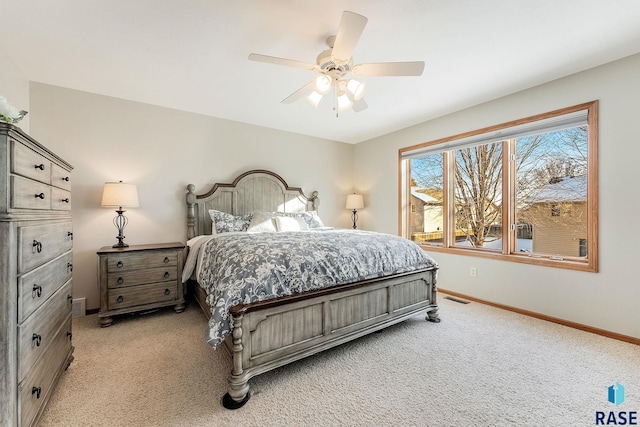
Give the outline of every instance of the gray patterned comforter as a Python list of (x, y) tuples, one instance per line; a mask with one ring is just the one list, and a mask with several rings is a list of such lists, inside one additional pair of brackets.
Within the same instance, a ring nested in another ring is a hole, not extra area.
[(207, 300), (212, 312), (206, 339), (211, 346), (216, 347), (232, 329), (232, 319), (228, 308), (241, 303), (247, 303), (328, 287), (437, 266), (436, 262), (414, 243), (401, 237), (367, 231), (347, 230), (327, 230), (323, 231), (262, 233), (225, 233), (216, 235), (202, 246), (198, 282), (208, 293)]

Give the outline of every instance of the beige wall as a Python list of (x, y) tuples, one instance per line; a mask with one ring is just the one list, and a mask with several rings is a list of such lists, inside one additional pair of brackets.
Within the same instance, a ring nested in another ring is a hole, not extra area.
[[(599, 165), (599, 224), (599, 247), (600, 273), (589, 273), (441, 253), (432, 253), (441, 266), (439, 287), (486, 300), (508, 305), (635, 337), (640, 338), (640, 318), (637, 314), (640, 300), (640, 287), (633, 266), (637, 263), (640, 252), (636, 239), (620, 238), (628, 235), (629, 226), (640, 211), (640, 198), (633, 195), (637, 176), (637, 162), (640, 157), (640, 139), (636, 127), (638, 110), (637, 103), (640, 98), (640, 54), (471, 108), (356, 145), (354, 155), (355, 189), (367, 195), (368, 203), (360, 218), (370, 229), (392, 233), (397, 232), (398, 216), (398, 149), (404, 147), (593, 100), (600, 100)], [(470, 267), (477, 267), (477, 278), (470, 277)], [(446, 322), (446, 311), (441, 315)]]
[(140, 208), (127, 210), (129, 224), (124, 232), (128, 244), (181, 241), (186, 240), (186, 221), (185, 194), (187, 184), (194, 183), (198, 192), (203, 192), (215, 182), (229, 182), (239, 174), (250, 169), (269, 169), (281, 175), (290, 185), (302, 187), (307, 195), (317, 189), (321, 202), (319, 213), (328, 225), (345, 226), (349, 225), (349, 212), (344, 209), (345, 198), (352, 190), (351, 170), (353, 145), (294, 134), (250, 125), (32, 82), (30, 88), (31, 124), (30, 135), (73, 165), (72, 209), (74, 228), (74, 298), (87, 297), (87, 309), (99, 307), (98, 287), (96, 278), (97, 260), (96, 251), (101, 247), (115, 243), (116, 230), (112, 223), (115, 211), (100, 207), (103, 182), (121, 180), (138, 185)]
[[(20, 110), (30, 111), (29, 102), (29, 81), (23, 75), (21, 71), (5, 53), (0, 47), (0, 95), (6, 98), (9, 103)], [(29, 133), (30, 116), (28, 113), (18, 124), (20, 128)]]

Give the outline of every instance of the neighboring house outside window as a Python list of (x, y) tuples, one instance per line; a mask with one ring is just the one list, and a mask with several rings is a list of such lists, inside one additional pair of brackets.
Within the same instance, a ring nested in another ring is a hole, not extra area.
[(401, 189), (400, 207), (402, 235), (432, 250), (469, 255), (498, 257), (507, 260), (597, 272), (597, 101), (588, 103), (440, 140), (400, 149)]

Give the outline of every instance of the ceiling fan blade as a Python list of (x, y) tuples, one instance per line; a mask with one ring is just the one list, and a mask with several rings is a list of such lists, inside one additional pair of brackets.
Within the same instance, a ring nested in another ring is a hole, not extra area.
[(286, 98), (281, 101), (281, 103), (290, 104), (294, 102), (303, 97), (307, 96), (313, 92), (313, 82), (309, 82), (304, 86), (293, 93)]
[(355, 112), (359, 112), (364, 110), (369, 107), (368, 106), (368, 105), (362, 98), (353, 102), (352, 108)]
[(359, 64), (354, 66), (351, 73), (358, 77), (381, 76), (418, 76), (422, 75), (425, 65), (424, 61), (416, 61), (414, 62), (395, 62), (379, 63)]
[(248, 59), (253, 61), (269, 63), (279, 65), (294, 67), (314, 71), (317, 67), (315, 64), (307, 63), (299, 61), (276, 57), (264, 55), (253, 53), (248, 56)]
[(344, 11), (336, 35), (333, 47), (332, 56), (333, 60), (339, 63), (344, 63), (348, 62), (357, 43), (368, 21), (367, 17), (348, 11)]

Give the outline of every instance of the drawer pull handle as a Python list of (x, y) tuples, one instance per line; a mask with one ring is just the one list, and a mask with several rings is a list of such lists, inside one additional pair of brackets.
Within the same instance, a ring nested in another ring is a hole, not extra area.
[(32, 294), (32, 298), (41, 297), (42, 295), (42, 287), (36, 284), (33, 285)]
[(72, 334), (73, 336), (72, 332), (67, 332), (67, 338), (68, 336), (69, 340), (72, 340)]
[(40, 165), (35, 165), (35, 169), (39, 169), (43, 171), (44, 171), (45, 167), (45, 165), (43, 164), (38, 164)]
[(71, 263), (67, 263), (67, 268), (69, 272), (72, 272), (73, 270), (73, 264)]
[(63, 177), (62, 180), (67, 182), (71, 179), (67, 176), (65, 177)]
[(32, 342), (35, 342), (36, 347), (39, 347), (41, 344), (41, 340), (43, 338), (39, 335), (35, 333), (33, 333), (32, 338)]
[(70, 237), (70, 240), (73, 240), (73, 232), (68, 232), (67, 235), (67, 237)]
[(169, 272), (165, 272), (164, 274), (164, 278), (167, 279), (170, 277), (170, 273)]
[(123, 303), (124, 297), (121, 295), (117, 297), (117, 302), (121, 303), (122, 301)]
[(69, 304), (72, 304), (73, 303), (73, 299), (72, 295), (68, 295), (67, 298)]
[(37, 253), (41, 253), (42, 249), (42, 243), (36, 240), (33, 240), (32, 246), (35, 248)]
[(35, 394), (37, 399), (39, 399), (41, 394), (41, 387), (32, 387), (32, 395)]
[(170, 295), (170, 291), (169, 289), (165, 289), (164, 294), (166, 295)]
[(169, 262), (170, 261), (168, 257), (165, 257), (163, 261), (166, 265), (167, 262), (168, 264)]
[(118, 269), (119, 268), (121, 268), (125, 265), (124, 264), (122, 261), (118, 261), (116, 265)]
[(65, 198), (65, 199), (60, 200), (65, 203), (69, 203), (69, 198)]
[(44, 199), (45, 198), (45, 194), (43, 193), (38, 193), (40, 194), (35, 194), (35, 198), (37, 198)]
[(122, 284), (124, 283), (124, 279), (122, 277), (118, 277), (117, 282), (118, 284)]

